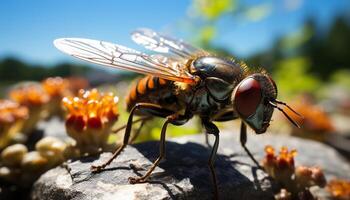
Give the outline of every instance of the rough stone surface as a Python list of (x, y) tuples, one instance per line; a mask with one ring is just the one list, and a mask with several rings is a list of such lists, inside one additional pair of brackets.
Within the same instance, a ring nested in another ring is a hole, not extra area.
[[(173, 139), (167, 143), (167, 153), (166, 158), (154, 172), (149, 183), (130, 185), (127, 178), (142, 175), (158, 155), (158, 142), (149, 142), (130, 146), (102, 172), (98, 174), (92, 174), (89, 169), (92, 163), (97, 164), (108, 158), (112, 154), (104, 153), (98, 157), (89, 157), (71, 162), (64, 166), (53, 169), (44, 174), (35, 184), (31, 195), (33, 199), (211, 199), (213, 189), (209, 170), (207, 164), (210, 151), (204, 142), (204, 135), (196, 135)], [(274, 186), (269, 178), (262, 171), (257, 169), (241, 147), (237, 134), (226, 132), (221, 134), (219, 152), (215, 165), (218, 178), (220, 199), (272, 199)], [(248, 142), (248, 147), (259, 161), (263, 158), (265, 145), (270, 144), (277, 148), (283, 145), (297, 149), (299, 153), (295, 160), (297, 165), (321, 166), (325, 171), (327, 178), (338, 177), (350, 179), (350, 166), (335, 150), (317, 142), (282, 136), (264, 134), (266, 135), (249, 135)]]

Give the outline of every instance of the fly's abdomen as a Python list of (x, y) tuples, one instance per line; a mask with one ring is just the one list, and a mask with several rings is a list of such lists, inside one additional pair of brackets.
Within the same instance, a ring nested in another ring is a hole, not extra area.
[(177, 96), (175, 94), (175, 89), (174, 82), (156, 77), (152, 76), (146, 76), (141, 79), (137, 81), (137, 83), (132, 86), (130, 90), (129, 94), (126, 98), (127, 110), (130, 111), (134, 107), (136, 103), (151, 103), (156, 104), (168, 109), (176, 111), (178, 108)]

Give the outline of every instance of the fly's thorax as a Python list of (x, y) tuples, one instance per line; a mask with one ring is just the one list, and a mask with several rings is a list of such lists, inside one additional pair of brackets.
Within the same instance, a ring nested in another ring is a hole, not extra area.
[(244, 67), (240, 64), (234, 61), (214, 56), (202, 56), (192, 60), (189, 66), (190, 73), (198, 77), (200, 81), (198, 81), (193, 94), (193, 99), (191, 105), (196, 111), (211, 109), (216, 109), (222, 105), (220, 104), (225, 104), (230, 103), (230, 98), (234, 87), (236, 83), (240, 80), (244, 73)]
[(209, 77), (214, 77), (219, 78), (231, 84), (235, 82), (239, 77), (241, 77), (244, 72), (244, 70), (240, 64), (235, 62), (236, 61), (228, 60), (223, 58), (212, 56), (203, 56), (197, 58), (193, 60), (190, 66), (190, 73), (199, 77), (203, 80), (204, 80)]

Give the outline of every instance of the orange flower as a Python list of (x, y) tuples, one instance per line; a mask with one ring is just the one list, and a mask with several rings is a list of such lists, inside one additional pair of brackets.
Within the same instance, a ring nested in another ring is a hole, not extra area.
[(294, 171), (294, 157), (297, 153), (296, 150), (291, 150), (290, 153), (286, 147), (282, 147), (280, 150), (279, 155), (275, 155), (275, 151), (273, 147), (269, 145), (265, 147), (265, 149), (266, 155), (264, 160), (263, 161), (263, 166), (268, 174), (274, 178), (283, 180), (284, 179), (290, 179), (290, 178)]
[(13, 138), (22, 128), (29, 115), (29, 112), (27, 108), (18, 104), (18, 103), (8, 100), (0, 100), (0, 149), (1, 149), (7, 146)]
[(327, 190), (330, 192), (333, 197), (334, 198), (338, 200), (349, 200), (350, 198), (350, 181), (344, 180), (336, 179), (330, 181), (327, 186)]
[(18, 120), (23, 120), (28, 118), (28, 110), (26, 107), (22, 106), (15, 102), (8, 100), (0, 100), (0, 124), (8, 124), (13, 123)]
[(14, 87), (9, 93), (10, 98), (15, 101), (21, 105), (28, 107), (29, 111), (29, 117), (23, 126), (22, 133), (31, 134), (33, 129), (35, 128), (39, 120), (47, 116), (49, 107), (47, 103), (50, 101), (50, 97), (46, 91), (43, 88), (41, 84), (33, 82), (25, 82), (27, 83), (22, 83)]
[(69, 88), (69, 81), (60, 77), (50, 77), (42, 81), (42, 84), (45, 91), (52, 97), (61, 97), (68, 94), (67, 93)]
[(86, 151), (91, 152), (90, 150), (86, 150), (85, 146), (89, 146), (98, 148), (103, 147), (106, 143), (108, 137), (112, 127), (118, 118), (118, 97), (113, 95), (112, 93), (102, 94), (104, 93), (99, 93), (97, 89), (93, 89), (90, 91), (80, 90), (77, 97), (65, 97), (62, 101), (63, 107), (67, 110), (68, 114), (66, 120), (66, 128), (69, 135), (76, 140), (79, 146)]
[(32, 83), (26, 83), (19, 85), (12, 89), (9, 94), (10, 98), (15, 101), (22, 105), (29, 106), (27, 107), (34, 106), (38, 106), (42, 105), (46, 103), (50, 100), (50, 97), (43, 88), (40, 84)]
[(277, 157), (277, 167), (279, 167), (281, 169), (290, 168), (294, 168), (294, 158), (297, 154), (297, 151), (294, 149), (289, 152), (287, 148), (288, 147), (282, 146), (279, 153), (279, 157)]

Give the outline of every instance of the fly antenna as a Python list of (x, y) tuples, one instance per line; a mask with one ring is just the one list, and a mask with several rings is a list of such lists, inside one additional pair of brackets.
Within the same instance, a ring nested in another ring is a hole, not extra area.
[(271, 100), (275, 103), (280, 104), (285, 106), (290, 110), (297, 115), (302, 118), (305, 118), (303, 116), (293, 109), (288, 105), (284, 102), (280, 101), (276, 99), (273, 99), (275, 100)]
[[(288, 115), (283, 109), (279, 107), (274, 103), (270, 101), (269, 100), (269, 104), (273, 107), (276, 108), (283, 113), (286, 118), (294, 125), (299, 128), (301, 128), (301, 126)], [(291, 110), (293, 111), (300, 116), (301, 116), (301, 115), (297, 113), (292, 109)], [(289, 109), (289, 106), (288, 107)]]

